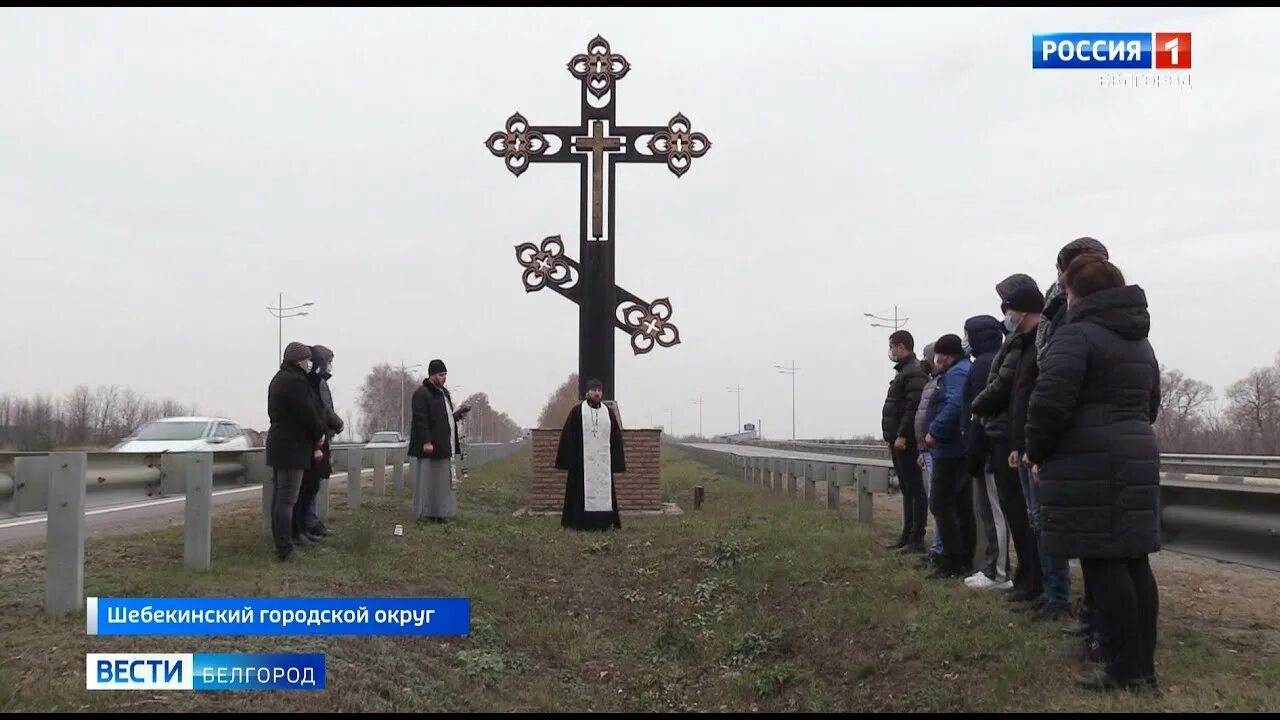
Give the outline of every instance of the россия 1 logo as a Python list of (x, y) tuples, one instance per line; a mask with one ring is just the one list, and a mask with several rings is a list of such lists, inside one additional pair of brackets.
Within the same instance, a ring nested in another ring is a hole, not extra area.
[(1141, 70), (1191, 70), (1191, 32), (1134, 33), (1130, 32), (1099, 32), (1095, 33), (1059, 33), (1035, 34), (1032, 38), (1033, 69)]

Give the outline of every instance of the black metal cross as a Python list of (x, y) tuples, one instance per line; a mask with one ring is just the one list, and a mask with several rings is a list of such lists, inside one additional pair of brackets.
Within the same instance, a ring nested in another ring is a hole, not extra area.
[(517, 258), (525, 268), (523, 279), (526, 291), (533, 292), (548, 286), (579, 305), (579, 375), (581, 392), (591, 377), (602, 381), (606, 400), (615, 398), (613, 328), (630, 334), (634, 353), (645, 354), (656, 344), (669, 347), (679, 343), (679, 330), (669, 322), (673, 310), (667, 297), (648, 303), (615, 284), (614, 248), (615, 234), (615, 166), (617, 162), (664, 163), (679, 178), (689, 169), (693, 159), (704, 156), (711, 144), (702, 132), (693, 132), (688, 119), (678, 113), (664, 126), (621, 126), (616, 123), (616, 83), (630, 72), (629, 61), (612, 51), (607, 40), (597, 35), (588, 45), (587, 52), (573, 56), (567, 68), (582, 84), (581, 121), (577, 126), (532, 126), (518, 111), (507, 120), (505, 131), (495, 132), (484, 143), (495, 156), (503, 157), (508, 169), (518, 177), (534, 162), (578, 163), (580, 167), (580, 239), (581, 265), (566, 256), (559, 235), (546, 238), (540, 247), (528, 242), (516, 246)]

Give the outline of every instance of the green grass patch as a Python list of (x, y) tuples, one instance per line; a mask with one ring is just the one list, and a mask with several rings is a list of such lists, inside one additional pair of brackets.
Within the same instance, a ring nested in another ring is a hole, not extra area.
[[(681, 515), (624, 518), (622, 531), (603, 535), (565, 532), (555, 516), (513, 516), (524, 503), (529, 485), (527, 453), (474, 470), (459, 489), (461, 516), (445, 526), (412, 523), (408, 493), (393, 491), (351, 511), (342, 493), (333, 493), (330, 526), (335, 534), (320, 547), (300, 549), (300, 563), (276, 564), (255, 509), (222, 514), (216, 520), (213, 570), (184, 570), (180, 527), (88, 542), (85, 594), (105, 596), (464, 596), (472, 599), (473, 627), (468, 637), (127, 638), (85, 636), (83, 614), (57, 618), (42, 613), (43, 565), (39, 557), (11, 563), (0, 587), (0, 711), (340, 712), (718, 711), (1251, 711), (1280, 709), (1280, 663), (1247, 647), (1227, 650), (1203, 622), (1192, 628), (1162, 619), (1158, 658), (1163, 693), (1156, 697), (1093, 694), (1073, 688), (1070, 674), (1084, 668), (1056, 623), (1040, 624), (1013, 612), (995, 595), (968, 590), (958, 582), (930, 581), (915, 560), (899, 558), (881, 549), (894, 528), (856, 523), (847, 510), (834, 512), (717, 474), (674, 449), (663, 448), (663, 497), (684, 509)], [(329, 688), (322, 692), (232, 693), (86, 692), (83, 678), (85, 652), (324, 652)], [(707, 493), (701, 510), (691, 508), (695, 484)]]

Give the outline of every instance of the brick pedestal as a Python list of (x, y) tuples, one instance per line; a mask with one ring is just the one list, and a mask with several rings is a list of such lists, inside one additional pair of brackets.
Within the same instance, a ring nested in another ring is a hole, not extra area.
[[(622, 429), (627, 472), (615, 474), (616, 493), (620, 512), (661, 511), (660, 460), (661, 456), (660, 429)], [(566, 473), (554, 468), (560, 433), (558, 429), (533, 429), (532, 470), (529, 504), (530, 512), (560, 512), (563, 508)]]

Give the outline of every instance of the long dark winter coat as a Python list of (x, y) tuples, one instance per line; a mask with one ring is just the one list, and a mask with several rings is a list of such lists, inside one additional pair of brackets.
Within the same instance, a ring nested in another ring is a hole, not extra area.
[(1153, 428), (1160, 402), (1159, 364), (1148, 338), (1150, 320), (1145, 292), (1136, 286), (1099, 291), (1074, 304), (1048, 344), (1028, 406), (1026, 433), (1028, 460), (1040, 467), (1039, 496), (1043, 531), (1041, 544), (1048, 553), (1079, 558), (1135, 558), (1158, 550), (1160, 462), (1158, 445)]

